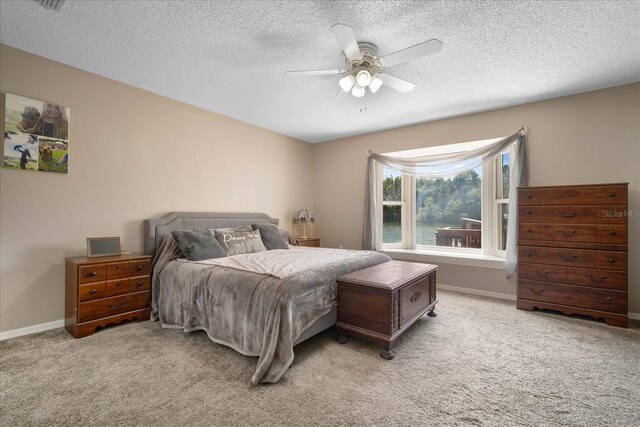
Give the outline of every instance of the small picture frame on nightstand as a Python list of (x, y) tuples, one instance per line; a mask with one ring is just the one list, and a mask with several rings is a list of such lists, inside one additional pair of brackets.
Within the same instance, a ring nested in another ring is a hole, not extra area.
[(98, 237), (94, 238), (87, 238), (87, 258), (95, 257), (110, 256), (117, 255), (121, 255), (120, 237)]

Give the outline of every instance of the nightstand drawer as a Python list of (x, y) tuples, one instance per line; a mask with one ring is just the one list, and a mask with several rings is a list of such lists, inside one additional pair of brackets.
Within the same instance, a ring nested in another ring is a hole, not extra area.
[(78, 293), (80, 302), (93, 300), (103, 298), (106, 296), (105, 287), (105, 282), (98, 282), (78, 286), (79, 288)]
[(104, 281), (106, 276), (106, 264), (98, 264), (96, 265), (83, 266), (79, 267), (79, 282), (84, 283)]
[(107, 264), (106, 269), (106, 276), (107, 280), (113, 279), (126, 278), (129, 274), (128, 265), (127, 261), (122, 263), (112, 264)]
[(106, 284), (106, 296), (112, 296), (124, 294), (144, 291), (149, 290), (149, 285), (150, 281), (148, 276), (142, 277), (109, 281)]
[(131, 277), (149, 275), (150, 273), (150, 260), (141, 260), (139, 261), (129, 262), (129, 276)]
[(135, 310), (149, 306), (149, 291), (108, 298), (88, 302), (78, 304), (78, 319), (80, 323), (100, 318)]

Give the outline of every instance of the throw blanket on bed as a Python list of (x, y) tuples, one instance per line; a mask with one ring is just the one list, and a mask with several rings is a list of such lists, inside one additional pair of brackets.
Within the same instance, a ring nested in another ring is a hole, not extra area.
[[(220, 263), (180, 262), (174, 260), (183, 256), (172, 237), (168, 235), (163, 239), (154, 262), (152, 284), (152, 320), (160, 320), (163, 327), (182, 329), (186, 332), (204, 329), (213, 341), (226, 345), (245, 355), (259, 357), (257, 368), (252, 378), (253, 383), (278, 381), (293, 362), (293, 344), (303, 331), (332, 309), (336, 302), (336, 278), (344, 274), (389, 261), (389, 256), (374, 252), (337, 250), (310, 248), (290, 249), (292, 256), (280, 254), (289, 250), (264, 251), (259, 255), (249, 254), (232, 256)], [(303, 262), (296, 261), (295, 252)], [(288, 266), (287, 262), (303, 265)]]
[(183, 259), (177, 260), (183, 262), (193, 262), (205, 265), (215, 265), (271, 276), (282, 279), (288, 278), (294, 275), (313, 268), (324, 267), (337, 263), (341, 263), (361, 257), (368, 257), (373, 253), (369, 251), (360, 251), (319, 248), (297, 247), (293, 246), (289, 249), (271, 250), (213, 259), (197, 261), (190, 261)]

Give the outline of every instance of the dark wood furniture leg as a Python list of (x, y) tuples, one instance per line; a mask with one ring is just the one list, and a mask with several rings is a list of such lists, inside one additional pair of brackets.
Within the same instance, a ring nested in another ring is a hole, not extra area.
[(389, 343), (384, 346), (380, 353), (380, 357), (386, 360), (392, 360), (395, 356), (395, 352), (392, 350), (391, 343)]
[(348, 343), (349, 339), (349, 337), (345, 334), (341, 333), (337, 336), (336, 341), (340, 344), (344, 344)]

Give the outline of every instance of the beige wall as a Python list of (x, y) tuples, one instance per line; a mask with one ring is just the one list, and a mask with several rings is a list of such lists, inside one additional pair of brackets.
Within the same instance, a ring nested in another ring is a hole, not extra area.
[[(620, 182), (629, 182), (629, 203), (631, 211), (640, 212), (640, 83), (597, 91), (390, 130), (341, 139), (312, 146), (315, 165), (315, 198), (316, 232), (322, 239), (323, 246), (343, 246), (347, 248), (360, 248), (364, 199), (366, 151), (387, 152), (498, 137), (512, 133), (524, 124), (530, 129), (527, 139), (530, 171), (530, 185), (551, 185)], [(505, 280), (503, 271), (497, 270), (446, 265), (439, 270), (439, 282), (451, 285), (504, 293), (515, 294), (515, 281)], [(640, 217), (629, 218), (629, 310), (640, 314)]]
[[(175, 101), (5, 46), (0, 44), (0, 91), (58, 103), (71, 108), (69, 173), (65, 175), (2, 169), (0, 173), (0, 330), (5, 331), (62, 319), (64, 315), (64, 257), (84, 254), (86, 236), (120, 236), (124, 250), (142, 251), (142, 220), (172, 211), (259, 211), (280, 218), (282, 226), (290, 229), (292, 215), (303, 206), (313, 209), (312, 149), (310, 144)], [(0, 100), (0, 117), (4, 117), (4, 94)]]

